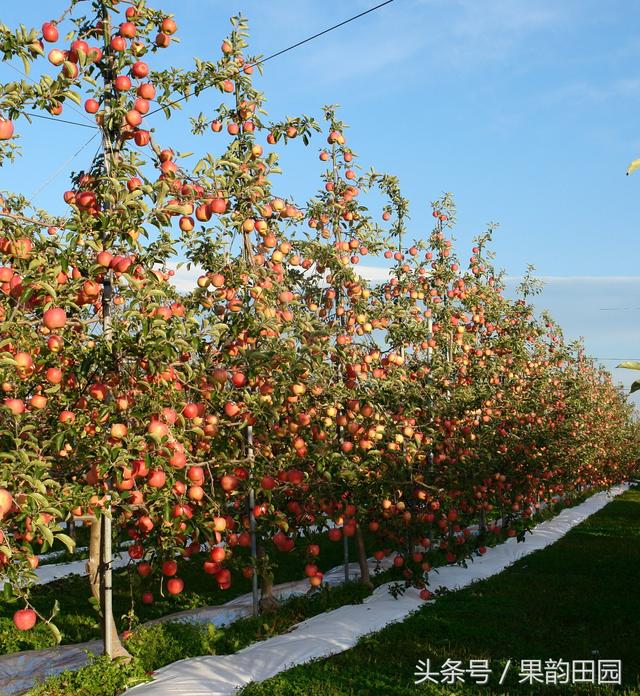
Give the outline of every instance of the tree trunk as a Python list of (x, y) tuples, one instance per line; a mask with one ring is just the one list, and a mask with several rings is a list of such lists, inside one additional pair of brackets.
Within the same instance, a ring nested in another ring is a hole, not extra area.
[[(275, 611), (280, 604), (273, 594), (273, 575), (270, 569), (267, 569), (264, 564), (260, 564), (261, 596), (259, 606), (261, 612), (267, 613)], [(264, 559), (266, 555), (262, 546), (258, 546), (258, 559)]]
[(479, 533), (484, 536), (485, 535), (487, 530), (486, 523), (486, 512), (484, 508), (483, 507), (480, 511), (479, 526)]
[(370, 577), (369, 568), (366, 551), (362, 530), (360, 525), (358, 524), (356, 528), (356, 540), (358, 561), (360, 569), (360, 582), (364, 584), (369, 588), (373, 588), (373, 584)]
[(101, 600), (100, 585), (100, 559), (101, 537), (100, 524), (98, 519), (94, 519), (91, 523), (89, 545), (89, 556), (87, 564), (87, 568), (89, 575), (90, 586), (93, 597), (99, 602)]
[(104, 640), (105, 625), (109, 626), (112, 650), (110, 658), (126, 658), (126, 662), (130, 660), (131, 656), (122, 644), (118, 635), (115, 622), (111, 614), (109, 622), (104, 615), (104, 606), (102, 590), (103, 588), (103, 575), (101, 571), (101, 559), (102, 539), (100, 518), (96, 518), (91, 524), (89, 547), (89, 557), (87, 565), (90, 586), (92, 595), (100, 604), (102, 615), (103, 639)]

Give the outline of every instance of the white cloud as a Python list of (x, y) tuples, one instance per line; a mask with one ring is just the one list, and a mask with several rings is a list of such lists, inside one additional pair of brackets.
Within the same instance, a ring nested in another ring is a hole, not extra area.
[[(203, 268), (193, 264), (189, 270), (185, 264), (179, 268), (177, 264), (169, 264), (168, 269), (175, 271), (171, 281), (178, 291), (185, 292), (194, 289), (198, 277), (203, 273)], [(363, 278), (373, 282), (379, 282), (388, 279), (389, 275), (389, 269), (384, 267), (368, 265), (360, 265), (355, 267), (355, 271)]]
[(374, 282), (378, 282), (388, 280), (390, 272), (388, 268), (378, 266), (366, 265), (359, 265), (355, 267), (355, 271), (364, 279)]
[(194, 265), (189, 269), (184, 265), (179, 268), (178, 269), (177, 264), (168, 264), (168, 268), (174, 271), (171, 281), (178, 291), (183, 292), (189, 292), (195, 288), (197, 279), (202, 273), (203, 269)]
[[(540, 280), (547, 284), (560, 283), (573, 283), (578, 284), (589, 283), (620, 284), (635, 283), (640, 283), (640, 276), (579, 276), (535, 276)], [(508, 282), (522, 282), (522, 276), (506, 276), (505, 279)]]
[(545, 101), (551, 104), (568, 103), (574, 104), (595, 103), (605, 103), (614, 99), (632, 100), (640, 98), (640, 79), (635, 77), (625, 77), (605, 83), (590, 82), (585, 80), (567, 83), (549, 91), (543, 97)]
[(399, 2), (398, 6), (393, 5), (334, 32), (320, 39), (315, 43), (301, 49), (301, 54), (298, 58), (317, 81), (325, 84), (348, 80), (367, 75), (383, 75), (395, 68), (394, 82), (400, 78), (399, 66), (416, 56), (423, 48), (429, 37), (425, 26), (409, 12), (403, 12)]
[(475, 66), (484, 62), (504, 59), (514, 49), (520, 46), (528, 34), (560, 23), (567, 20), (568, 7), (566, 3), (553, 3), (548, 0), (533, 2), (513, 0), (416, 0), (416, 4), (438, 11), (439, 23), (431, 32), (426, 27), (431, 39), (443, 37), (433, 44), (437, 49), (434, 57), (446, 63)]
[[(538, 311), (548, 310), (561, 327), (567, 340), (573, 340), (583, 336), (587, 353), (595, 357), (612, 373), (615, 383), (622, 384), (626, 392), (638, 375), (633, 371), (615, 368), (623, 359), (640, 359), (640, 324), (639, 319), (640, 303), (636, 299), (640, 290), (640, 276), (541, 276), (545, 284), (542, 293), (529, 298)], [(193, 289), (202, 269), (194, 265), (190, 268), (173, 266), (174, 274), (171, 280), (179, 291), (185, 292)], [(389, 279), (389, 268), (382, 266), (360, 265), (354, 268), (363, 278), (375, 283)], [(506, 276), (507, 286), (512, 287), (521, 282), (522, 277)], [(634, 395), (630, 400), (640, 403), (640, 396)]]

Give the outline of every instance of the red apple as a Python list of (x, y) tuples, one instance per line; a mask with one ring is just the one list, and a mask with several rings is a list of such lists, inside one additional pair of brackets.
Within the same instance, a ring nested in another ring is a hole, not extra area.
[(137, 130), (134, 136), (134, 141), (138, 147), (143, 147), (149, 144), (151, 139), (150, 132), (145, 130)]
[(125, 40), (122, 36), (116, 35), (110, 40), (110, 45), (113, 50), (117, 52), (122, 52), (126, 50), (127, 45)]
[(128, 91), (131, 87), (131, 81), (129, 77), (125, 75), (120, 75), (115, 78), (114, 82), (114, 86), (117, 91)]
[(46, 372), (46, 380), (52, 384), (57, 384), (61, 383), (63, 376), (62, 369), (55, 367), (49, 367)]
[(125, 115), (125, 119), (128, 125), (133, 126), (131, 127), (136, 127), (140, 125), (142, 121), (142, 116), (136, 109), (132, 109), (127, 111)]
[(166, 424), (159, 420), (152, 420), (147, 427), (147, 431), (150, 436), (157, 440), (161, 439), (169, 434), (169, 430)]
[(11, 493), (7, 490), (3, 488), (0, 488), (0, 521), (10, 511), (13, 503), (13, 499)]
[(238, 487), (239, 480), (236, 476), (232, 475), (224, 475), (220, 480), (220, 485), (226, 492), (230, 492), (234, 490)]
[(340, 528), (333, 528), (328, 531), (327, 535), (329, 540), (335, 542), (340, 541), (342, 537), (342, 532)]
[(98, 101), (94, 99), (90, 98), (85, 101), (84, 107), (86, 112), (91, 114), (95, 114), (99, 110), (100, 106)]
[(182, 413), (185, 418), (190, 419), (195, 419), (198, 415), (198, 408), (197, 404), (193, 403), (187, 403), (183, 409)]
[(111, 437), (117, 440), (124, 439), (128, 433), (128, 429), (126, 425), (121, 423), (116, 423), (111, 426)]
[(210, 202), (210, 206), (212, 213), (218, 214), (222, 214), (226, 212), (227, 206), (227, 200), (223, 198), (215, 198)]
[(138, 87), (136, 92), (137, 96), (147, 100), (151, 100), (155, 98), (156, 91), (154, 85), (150, 83), (141, 83)]
[(48, 55), (48, 59), (51, 64), (55, 66), (60, 66), (65, 60), (65, 52), (59, 49), (54, 48), (50, 51)]
[(119, 28), (119, 32), (120, 36), (127, 38), (132, 38), (136, 36), (136, 25), (132, 22), (125, 22), (120, 24)]
[(172, 18), (168, 17), (162, 20), (160, 28), (162, 32), (168, 35), (174, 34), (177, 29), (177, 24)]
[(59, 329), (65, 326), (67, 317), (65, 312), (62, 308), (52, 307), (44, 312), (43, 319), (44, 325), (49, 329)]
[(178, 568), (176, 560), (167, 560), (162, 563), (161, 570), (163, 574), (168, 577), (175, 576)]
[(147, 77), (149, 73), (149, 68), (148, 64), (143, 61), (136, 61), (132, 66), (131, 70), (132, 74), (135, 78), (141, 79)]
[(261, 487), (265, 490), (271, 490), (275, 487), (277, 482), (276, 481), (273, 477), (269, 476), (264, 476), (261, 481)]
[(220, 546), (215, 546), (210, 552), (209, 556), (211, 560), (215, 562), (220, 563), (225, 560), (226, 556), (226, 552), (224, 548)]
[(161, 469), (155, 469), (150, 472), (147, 481), (150, 486), (156, 488), (160, 488), (164, 486), (166, 481), (166, 476), (165, 472)]
[(59, 32), (55, 22), (45, 22), (42, 26), (42, 35), (44, 40), (50, 43), (53, 43), (57, 41), (59, 37)]
[(176, 577), (172, 577), (167, 583), (167, 590), (170, 594), (175, 595), (179, 594), (183, 591), (184, 587), (184, 581), (180, 578)]
[(19, 399), (7, 398), (9, 399), (5, 399), (4, 404), (14, 415), (19, 415), (25, 413), (25, 405), (23, 400)]
[(0, 140), (7, 140), (11, 138), (14, 133), (14, 129), (13, 122), (9, 120), (0, 119)]
[(151, 574), (152, 570), (151, 564), (145, 561), (144, 561), (137, 565), (137, 571), (140, 576), (144, 578)]
[(75, 413), (71, 411), (65, 410), (60, 413), (59, 417), (59, 421), (64, 424), (72, 424), (75, 420)]
[(234, 402), (227, 402), (224, 407), (225, 414), (230, 418), (237, 416), (240, 410), (239, 406)]
[(23, 631), (29, 630), (33, 628), (37, 620), (36, 612), (32, 609), (22, 609), (15, 612), (13, 616), (13, 622), (17, 629)]

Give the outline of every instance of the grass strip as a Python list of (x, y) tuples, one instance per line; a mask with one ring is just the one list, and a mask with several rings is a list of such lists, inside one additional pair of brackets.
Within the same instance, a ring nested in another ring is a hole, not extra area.
[[(361, 639), (357, 646), (343, 653), (292, 669), (263, 682), (249, 685), (240, 692), (243, 696), (356, 696), (363, 694), (410, 696), (417, 694), (564, 693), (614, 693), (611, 687), (566, 685), (519, 684), (520, 660), (590, 660), (622, 660), (622, 686), (615, 693), (638, 693), (640, 674), (640, 592), (640, 490), (633, 489), (620, 496), (548, 548), (523, 558), (498, 575), (461, 590), (446, 594), (407, 619)], [(464, 669), (471, 659), (489, 659), (492, 676), (488, 686), (475, 686), (466, 675), (465, 683), (415, 685), (417, 661), (430, 659), (432, 671), (439, 671), (446, 659), (461, 661)], [(498, 682), (509, 658), (513, 666), (501, 687)]]

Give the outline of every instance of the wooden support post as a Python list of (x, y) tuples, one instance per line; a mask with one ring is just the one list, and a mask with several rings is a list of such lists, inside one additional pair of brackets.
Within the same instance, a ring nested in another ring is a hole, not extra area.
[[(250, 528), (250, 546), (253, 569), (252, 580), (252, 604), (253, 616), (257, 616), (259, 612), (258, 580), (257, 569), (258, 556), (257, 551), (256, 521), (254, 513), (255, 499), (255, 492), (253, 487), (249, 490), (248, 499), (248, 509)], [(253, 469), (254, 455), (252, 425), (247, 425), (247, 457), (249, 461), (249, 466)], [(253, 470), (250, 474), (253, 476)]]
[(349, 570), (349, 542), (348, 537), (344, 533), (344, 527), (343, 529), (343, 552), (344, 574), (344, 578), (345, 582), (348, 582), (350, 577)]
[(101, 534), (102, 538), (101, 551), (101, 586), (103, 601), (103, 612), (104, 616), (103, 629), (104, 651), (109, 658), (113, 658), (113, 642), (112, 638), (115, 630), (112, 608), (112, 533), (111, 518), (110, 514), (103, 514), (101, 518)]

